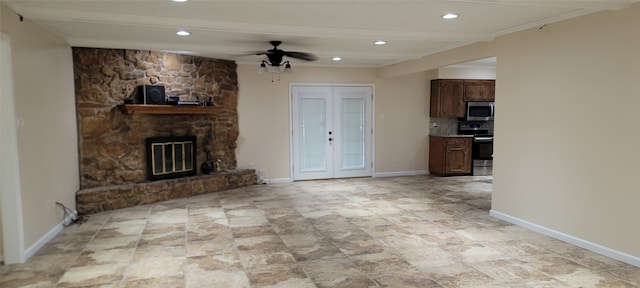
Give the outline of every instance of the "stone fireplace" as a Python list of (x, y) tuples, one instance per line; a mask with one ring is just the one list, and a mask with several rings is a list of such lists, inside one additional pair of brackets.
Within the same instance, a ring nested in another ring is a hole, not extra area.
[[(254, 184), (256, 180), (255, 170), (236, 170), (235, 148), (238, 135), (237, 95), (238, 91), (236, 65), (233, 61), (150, 51), (134, 50), (82, 48), (75, 47), (73, 51), (79, 142), (81, 191), (77, 193), (77, 208), (80, 213), (91, 213), (223, 190)], [(195, 169), (187, 177), (150, 182), (145, 145), (146, 139), (159, 137), (195, 137), (194, 148), (195, 163), (191, 163)], [(166, 95), (179, 97), (181, 101), (192, 101), (212, 99), (217, 108), (214, 114), (128, 114), (117, 108), (126, 99), (135, 98), (136, 88), (141, 85), (161, 85), (165, 87)], [(199, 171), (200, 164), (207, 159), (217, 159), (224, 171), (208, 175)]]

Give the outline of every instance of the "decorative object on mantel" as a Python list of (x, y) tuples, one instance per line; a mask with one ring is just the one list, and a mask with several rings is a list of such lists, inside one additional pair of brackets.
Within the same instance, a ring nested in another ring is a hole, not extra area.
[(214, 106), (213, 97), (209, 97), (207, 101), (204, 102), (204, 106), (210, 107)]
[(145, 104), (164, 105), (166, 101), (165, 94), (165, 87), (161, 85), (141, 85), (137, 87), (137, 99), (136, 104)]
[[(178, 96), (169, 96), (168, 98), (167, 96), (166, 104), (169, 105), (177, 106), (179, 101), (180, 101), (180, 97)], [(127, 104), (126, 102), (125, 104)]]

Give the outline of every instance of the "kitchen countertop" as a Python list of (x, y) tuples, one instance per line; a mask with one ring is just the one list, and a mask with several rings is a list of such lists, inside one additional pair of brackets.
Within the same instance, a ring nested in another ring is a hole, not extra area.
[(471, 138), (475, 137), (473, 135), (457, 134), (450, 134), (442, 135), (434, 134), (430, 134), (430, 136), (433, 136), (447, 138)]

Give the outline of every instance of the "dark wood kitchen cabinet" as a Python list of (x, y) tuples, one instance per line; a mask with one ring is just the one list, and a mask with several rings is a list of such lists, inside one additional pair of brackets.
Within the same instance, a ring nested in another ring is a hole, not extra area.
[(430, 110), (430, 117), (464, 117), (465, 112), (464, 91), (464, 84), (463, 80), (439, 79), (435, 79), (431, 81)]
[(430, 108), (430, 117), (465, 117), (465, 103), (471, 101), (495, 101), (495, 80), (473, 80), (451, 79), (433, 79), (431, 83)]
[(495, 101), (495, 80), (464, 80), (464, 101)]
[(443, 176), (458, 175), (470, 175), (472, 172), (472, 137), (444, 137), (429, 135), (429, 171), (431, 174)]

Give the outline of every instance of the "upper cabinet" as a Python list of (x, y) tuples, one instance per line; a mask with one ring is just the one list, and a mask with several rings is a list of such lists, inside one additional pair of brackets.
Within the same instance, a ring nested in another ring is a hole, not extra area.
[(472, 80), (450, 79), (433, 79), (431, 83), (430, 108), (430, 117), (465, 117), (465, 103), (469, 101), (494, 101), (495, 97), (495, 80)]
[(464, 80), (464, 95), (465, 101), (495, 101), (495, 80)]
[(430, 117), (464, 117), (465, 110), (464, 93), (464, 84), (462, 80), (436, 79), (431, 81), (431, 89), (430, 112)]

